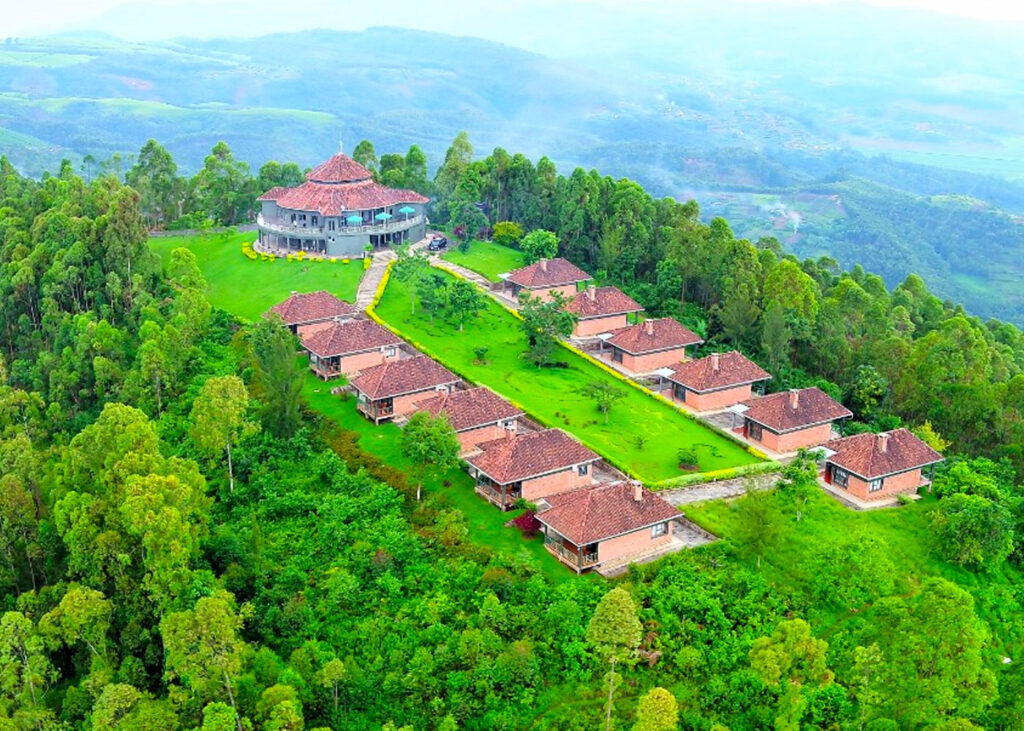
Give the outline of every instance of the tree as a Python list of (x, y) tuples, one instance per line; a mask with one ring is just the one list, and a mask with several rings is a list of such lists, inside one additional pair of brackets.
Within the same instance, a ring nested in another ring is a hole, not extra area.
[(485, 304), (484, 296), (475, 284), (463, 279), (456, 279), (448, 285), (447, 301), (448, 309), (458, 324), (459, 332), (463, 331), (466, 319), (477, 315)]
[(235, 158), (228, 144), (220, 140), (212, 149), (211, 154), (205, 158), (203, 167), (195, 177), (195, 187), (202, 209), (218, 223), (224, 225), (234, 225), (250, 214), (255, 204), (254, 182), (250, 174), (248, 164)]
[(849, 403), (856, 416), (863, 421), (871, 421), (876, 414), (876, 410), (888, 393), (888, 383), (884, 376), (875, 368), (870, 365), (861, 365), (856, 370), (853, 382), (849, 389)]
[(404, 161), (404, 180), (405, 186), (419, 192), (424, 193), (429, 189), (429, 183), (427, 177), (427, 157), (418, 145), (412, 144), (407, 152)]
[(945, 558), (962, 566), (976, 570), (994, 568), (1003, 562), (1013, 549), (1013, 520), (1009, 510), (1002, 504), (981, 496), (960, 493), (948, 496), (941, 501), (939, 508), (931, 512), (931, 521), (936, 549)]
[(675, 697), (667, 689), (656, 687), (649, 691), (641, 698), (637, 708), (637, 720), (633, 727), (633, 731), (673, 731), (677, 728), (678, 720), (678, 705)]
[(164, 225), (178, 217), (184, 184), (177, 174), (177, 166), (169, 152), (153, 139), (149, 139), (141, 148), (135, 164), (126, 172), (125, 181), (140, 194), (140, 209), (154, 227)]
[(503, 246), (514, 248), (518, 247), (523, 236), (523, 229), (518, 223), (509, 221), (502, 221), (495, 224), (493, 228), (492, 240), (496, 243)]
[(538, 367), (548, 366), (552, 363), (558, 339), (567, 337), (571, 334), (577, 319), (576, 315), (565, 310), (565, 299), (557, 292), (547, 301), (531, 297), (524, 293), (520, 293), (520, 313), (522, 317), (521, 325), (527, 338), (528, 346), (526, 357)]
[(437, 278), (431, 278), (432, 269), (425, 256), (410, 251), (408, 247), (404, 246), (398, 249), (398, 258), (394, 264), (392, 272), (396, 280), (402, 283), (409, 293), (410, 298), (411, 314), (415, 314), (417, 299), (424, 286), (437, 281)]
[(749, 491), (736, 502), (737, 520), (735, 535), (741, 550), (757, 557), (757, 569), (760, 569), (763, 556), (778, 538), (780, 531), (777, 513), (772, 503), (772, 496), (766, 491)]
[(808, 574), (810, 578), (812, 595), (818, 603), (829, 603), (847, 610), (852, 610), (893, 592), (895, 586), (896, 568), (890, 557), (892, 553), (891, 548), (883, 539), (871, 533), (850, 532), (834, 542), (823, 543), (811, 552), (808, 562)]
[(799, 731), (807, 702), (802, 692), (805, 685), (822, 686), (832, 683), (832, 674), (826, 663), (827, 643), (812, 636), (809, 624), (803, 618), (780, 622), (771, 636), (758, 638), (753, 644), (750, 651), (751, 667), (767, 685), (777, 689), (780, 693), (775, 724), (777, 731)]
[(761, 313), (754, 298), (746, 286), (736, 286), (729, 291), (722, 305), (717, 312), (718, 319), (725, 333), (733, 343), (741, 347), (749, 345), (753, 340), (756, 333), (756, 323)]
[(558, 236), (552, 232), (540, 228), (525, 235), (520, 242), (520, 247), (523, 252), (525, 263), (531, 264), (543, 259), (549, 259), (557, 257), (559, 244)]
[[(46, 655), (43, 640), (30, 619), (20, 612), (9, 611), (0, 616), (0, 694), (11, 701), (14, 707), (29, 717), (35, 717), (43, 711), (42, 696), (47, 687), (57, 679), (57, 674)], [(33, 723), (25, 726), (43, 728), (43, 724)]]
[(631, 660), (640, 644), (642, 629), (632, 598), (626, 590), (620, 587), (616, 587), (607, 592), (598, 604), (587, 627), (587, 640), (602, 660), (609, 663), (609, 686), (606, 713), (606, 730), (610, 731), (614, 685), (615, 663)]
[(780, 492), (794, 500), (796, 522), (800, 522), (803, 516), (803, 507), (818, 488), (818, 474), (815, 453), (802, 448), (793, 460), (783, 468), (778, 486)]
[(234, 492), (234, 479), (231, 446), (257, 431), (260, 425), (245, 418), (250, 397), (243, 381), (235, 376), (223, 376), (208, 379), (193, 403), (191, 416), (193, 423), (191, 434), (193, 442), (204, 452), (211, 455), (225, 450), (229, 477), (229, 491)]
[(451, 222), (457, 235), (461, 241), (460, 249), (466, 251), (469, 243), (478, 232), (487, 227), (487, 219), (475, 200), (465, 199), (454, 202), (450, 212)]
[(772, 369), (777, 372), (789, 364), (790, 358), (790, 346), (791, 334), (785, 318), (784, 310), (777, 305), (769, 309), (764, 318), (762, 325), (761, 347)]
[(261, 422), (264, 428), (276, 437), (288, 438), (298, 430), (301, 423), (301, 392), (305, 371), (296, 358), (297, 345), (295, 338), (278, 317), (261, 319), (254, 327), (250, 334), (249, 359), (253, 366), (253, 383), (257, 396), (263, 403)]
[(222, 591), (217, 594), (199, 599), (193, 609), (170, 613), (159, 623), (166, 650), (166, 672), (169, 679), (181, 681), (204, 698), (210, 698), (221, 689), (225, 692), (233, 710), (237, 731), (243, 731), (241, 718), (238, 713), (232, 681), (241, 671), (247, 644), (237, 636), (243, 622), (231, 606), (231, 595)]
[(625, 392), (621, 389), (608, 382), (602, 381), (592, 381), (580, 389), (578, 392), (593, 401), (596, 405), (598, 409), (604, 416), (604, 424), (608, 424), (610, 410), (615, 402), (625, 397)]
[(363, 139), (353, 148), (352, 159), (372, 172), (376, 172), (378, 164), (377, 156), (373, 145), (371, 141)]
[(39, 632), (60, 644), (64, 644), (70, 647), (81, 641), (95, 657), (105, 661), (107, 657), (106, 645), (112, 608), (111, 602), (100, 592), (72, 582), (56, 607), (48, 612), (39, 620)]
[(321, 687), (330, 689), (332, 696), (334, 714), (338, 712), (339, 696), (338, 691), (339, 683), (347, 677), (347, 671), (343, 662), (337, 658), (333, 658), (323, 665), (317, 673), (317, 681)]
[(402, 433), (402, 449), (404, 456), (412, 462), (417, 481), (416, 499), (420, 501), (423, 481), (428, 473), (439, 471), (446, 471), (457, 466), (461, 447), (456, 433), (447, 418), (442, 415), (433, 418), (426, 412), (417, 412), (409, 420)]
[(462, 175), (472, 162), (473, 154), (473, 148), (466, 131), (460, 131), (456, 136), (446, 152), (445, 157), (435, 176), (435, 183), (441, 198), (449, 198), (454, 191)]

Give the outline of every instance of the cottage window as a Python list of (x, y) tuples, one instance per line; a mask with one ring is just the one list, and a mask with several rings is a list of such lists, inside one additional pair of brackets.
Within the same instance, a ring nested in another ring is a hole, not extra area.
[(762, 426), (755, 422), (747, 420), (747, 437), (756, 441), (761, 441), (763, 436), (762, 431)]
[(516, 427), (515, 426), (515, 420), (506, 420), (502, 425), (504, 429), (510, 431), (514, 431)]
[(623, 351), (614, 347), (612, 355), (612, 360), (617, 363), (623, 363)]
[(331, 232), (335, 230), (335, 223), (334, 219), (330, 219), (328, 222), (328, 228)]
[(667, 523), (662, 523), (652, 526), (651, 531), (651, 538), (657, 538), (662, 536), (667, 533)]
[(395, 356), (396, 352), (396, 348), (393, 346), (389, 347), (387, 347), (385, 351), (385, 356), (387, 357), (391, 357)]
[(883, 478), (877, 478), (871, 480), (869, 486), (869, 492), (876, 492), (881, 490), (883, 485)]
[(674, 384), (674, 392), (675, 398), (681, 401), (685, 402), (687, 389), (683, 386), (679, 384)]
[(848, 488), (848, 473), (846, 470), (836, 467), (832, 467), (832, 483), (844, 488)]
[(582, 464), (577, 466), (577, 472), (578, 476), (586, 476), (589, 471), (589, 464)]

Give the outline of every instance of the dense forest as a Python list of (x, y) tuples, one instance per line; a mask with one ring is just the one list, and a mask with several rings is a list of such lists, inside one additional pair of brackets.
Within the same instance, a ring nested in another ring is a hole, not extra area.
[[(913, 275), (890, 292), (877, 275), (782, 255), (777, 242), (737, 240), (722, 219), (703, 225), (696, 204), (652, 198), (637, 184), (578, 169), (562, 177), (551, 163), (497, 151), (478, 161), (465, 134), (458, 136), (432, 182), (417, 154), (377, 156), (368, 142), (355, 151), (384, 180), (432, 193), (435, 220), (485, 237), (503, 222), (556, 232), (562, 254), (636, 296), (652, 313), (674, 315), (707, 337), (709, 349), (740, 347), (772, 369), (774, 389), (815, 382), (843, 399), (857, 414), (851, 430), (911, 425), (935, 444), (949, 443), (950, 467), (938, 477), (935, 528), (948, 552), (940, 559), (971, 577), (969, 588), (941, 576), (899, 581), (883, 543), (868, 535), (814, 548), (805, 558), (814, 569), (811, 588), (796, 592), (769, 582), (745, 549), (768, 538), (756, 530), (762, 499), (740, 500), (753, 528), (746, 541), (727, 541), (633, 570), (622, 582), (547, 578), (527, 556), (511, 557), (474, 542), (463, 515), (428, 496), (420, 502), (403, 474), (379, 462), (301, 400), (293, 337), (270, 321), (249, 324), (210, 307), (202, 274), (189, 250), (177, 249), (166, 267), (147, 247), (147, 228), (192, 215), (194, 224), (246, 221), (259, 188), (298, 179), (299, 166), (268, 163), (255, 178), (219, 144), (192, 182), (179, 180), (171, 156), (151, 142), (124, 176), (98, 170), (85, 181), (68, 165), (36, 182), (0, 164), (0, 729), (583, 729), (604, 725), (607, 692), (614, 727), (644, 729), (1019, 728), (1024, 719), (1024, 675), (994, 650), (1021, 647), (1022, 596), (1009, 578), (1017, 575), (1024, 440), (1024, 335), (1010, 324), (983, 322), (935, 296)], [(784, 494), (808, 465), (799, 459), (779, 487)]]

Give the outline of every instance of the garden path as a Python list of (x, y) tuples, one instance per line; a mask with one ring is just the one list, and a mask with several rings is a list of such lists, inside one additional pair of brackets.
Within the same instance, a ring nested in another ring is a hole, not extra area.
[(687, 487), (667, 489), (656, 493), (661, 497), (674, 506), (678, 507), (688, 504), (713, 500), (733, 498), (743, 495), (749, 487), (758, 490), (769, 489), (774, 485), (777, 475), (772, 473), (744, 477)]
[(373, 254), (371, 266), (365, 272), (358, 285), (355, 304), (358, 309), (364, 310), (372, 303), (378, 287), (390, 262), (398, 257), (392, 249), (386, 249)]

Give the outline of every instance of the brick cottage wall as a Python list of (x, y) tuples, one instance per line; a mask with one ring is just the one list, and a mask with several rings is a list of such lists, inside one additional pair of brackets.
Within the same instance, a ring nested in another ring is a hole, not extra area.
[[(897, 494), (915, 492), (921, 485), (923, 481), (921, 468), (883, 478), (882, 489), (871, 493), (869, 483), (852, 474), (848, 475), (848, 486), (846, 490), (850, 494), (863, 500), (877, 500), (890, 497)], [(840, 489), (844, 489), (836, 485)]]
[(671, 521), (668, 526), (668, 531), (665, 535), (652, 539), (650, 527), (600, 542), (598, 546), (598, 558), (599, 562), (609, 561), (623, 556), (640, 553), (670, 542), (674, 525)]
[(523, 289), (522, 291), (527, 292), (531, 297), (535, 297), (547, 302), (552, 299), (552, 292), (558, 292), (567, 300), (575, 296), (577, 292), (577, 288), (576, 284), (571, 284), (554, 287), (537, 289)]
[(394, 348), (395, 354), (389, 357), (385, 356), (384, 351), (378, 350), (346, 356), (340, 358), (340, 367), (342, 372), (348, 375), (358, 372), (383, 363), (398, 360), (400, 356), (399, 347)]
[(300, 338), (307, 337), (317, 332), (324, 330), (333, 326), (337, 322), (334, 320), (329, 320), (325, 321), (296, 325), (296, 333)]
[(523, 481), (522, 486), (522, 497), (529, 502), (533, 502), (547, 496), (590, 485), (594, 482), (593, 478), (594, 466), (590, 464), (587, 475), (579, 476), (575, 467), (541, 477)]
[(831, 438), (832, 428), (831, 422), (778, 435), (765, 428), (762, 431), (762, 437), (761, 444), (771, 450), (781, 453), (793, 452), (803, 447), (811, 447), (820, 445)]
[(635, 356), (623, 351), (621, 365), (625, 368), (635, 373), (645, 373), (676, 364), (686, 359), (685, 354), (685, 348), (677, 348), (669, 350)]
[(741, 386), (700, 394), (687, 390), (685, 403), (696, 411), (707, 411), (727, 408), (752, 397), (752, 387), (749, 383)]
[[(394, 411), (394, 416), (400, 416), (413, 413), (417, 410), (416, 403), (422, 401), (433, 396), (437, 391), (432, 389), (422, 391), (397, 397), (393, 399)], [(451, 390), (446, 388), (445, 390)]]
[(495, 440), (505, 437), (510, 431), (498, 425), (490, 425), (464, 431), (457, 434), (461, 447), (460, 453), (465, 454), (475, 449), (478, 444), (485, 442)]
[(578, 321), (572, 334), (576, 337), (589, 337), (614, 330), (627, 327), (628, 323), (626, 314), (621, 314)]

